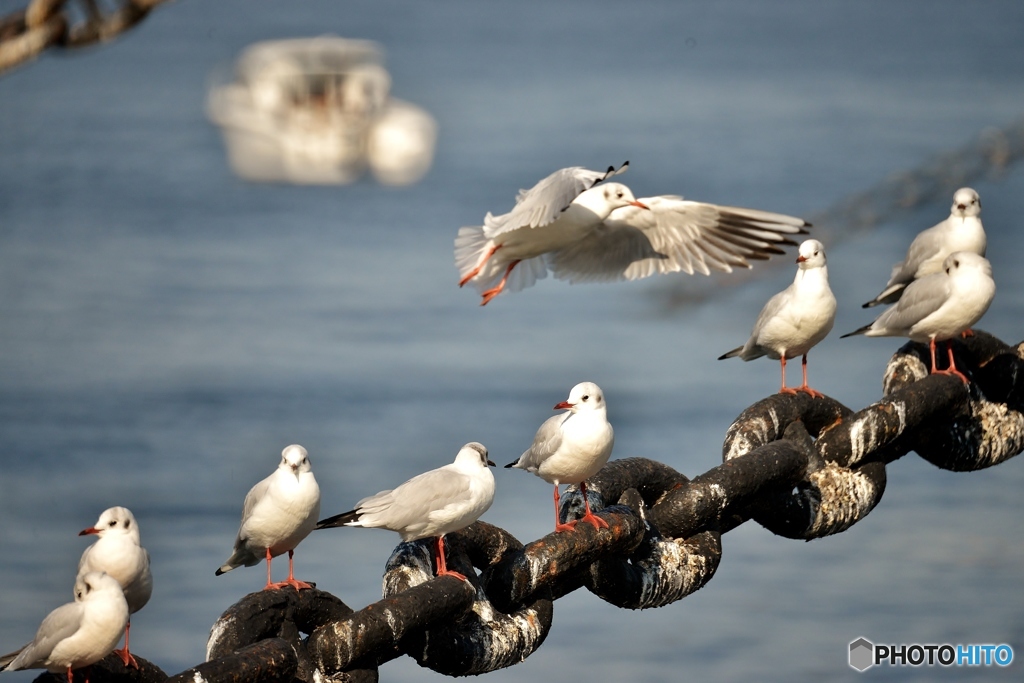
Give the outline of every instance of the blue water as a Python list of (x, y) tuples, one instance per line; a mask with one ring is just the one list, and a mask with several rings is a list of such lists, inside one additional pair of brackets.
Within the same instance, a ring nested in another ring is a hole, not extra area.
[[(87, 541), (74, 537), (111, 504), (133, 509), (153, 560), (155, 595), (133, 621), (133, 649), (173, 674), (203, 659), (207, 630), (224, 608), (263, 583), (262, 568), (212, 574), (230, 552), (245, 491), (273, 469), (284, 445), (307, 446), (329, 513), (450, 459), (465, 441), (480, 440), (500, 463), (517, 457), (551, 409), (578, 380), (597, 380), (608, 398), (618, 457), (650, 456), (693, 476), (717, 464), (724, 430), (744, 407), (777, 389), (777, 364), (713, 360), (744, 340), (764, 299), (793, 278), (790, 262), (697, 307), (666, 311), (660, 302), (669, 277), (627, 284), (571, 286), (551, 279), (480, 309), (475, 292), (457, 289), (451, 244), (457, 228), (509, 207), (516, 191), (560, 166), (632, 163), (625, 180), (639, 196), (668, 193), (807, 216), (1024, 115), (1024, 5), (1017, 0), (978, 3), (666, 2), (283, 2), (182, 0), (162, 6), (132, 33), (94, 50), (48, 56), (0, 79), (0, 616), (0, 651), (24, 644), (48, 610), (70, 599), (76, 561)], [(706, 588), (674, 606), (640, 613), (614, 609), (583, 591), (560, 600), (547, 643), (526, 662), (486, 678), (508, 682), (567, 675), (615, 680), (855, 680), (845, 660), (848, 642), (1009, 643), (1024, 657), (1024, 460), (973, 474), (942, 473), (911, 455), (891, 466), (886, 496), (871, 515), (845, 534), (807, 544), (777, 538), (751, 523), (725, 536), (721, 569)], [(398, 96), (430, 109), (442, 126), (435, 166), (421, 184), (403, 190), (362, 183), (332, 188), (247, 185), (231, 176), (217, 130), (203, 118), (206, 79), (255, 40), (328, 33), (382, 42)], [(915, 233), (947, 215), (946, 198), (828, 247), (830, 275), (840, 306), (837, 334), (871, 320), (858, 304), (875, 294)], [(977, 180), (999, 293), (981, 327), (1015, 344), (1022, 336), (1024, 169)], [(348, 530), (313, 534), (296, 553), (297, 573), (359, 608), (379, 598), (381, 570), (397, 537), (386, 532)], [(901, 341), (831, 336), (811, 354), (811, 384), (856, 409), (878, 398), (884, 364)], [(525, 473), (500, 471), (497, 500), (484, 518), (529, 541), (550, 530), (550, 487)], [(873, 670), (878, 677), (976, 679), (1016, 675), (1011, 670)], [(441, 680), (405, 657), (382, 667), (383, 681)], [(10, 683), (30, 681), (34, 673), (5, 674)]]

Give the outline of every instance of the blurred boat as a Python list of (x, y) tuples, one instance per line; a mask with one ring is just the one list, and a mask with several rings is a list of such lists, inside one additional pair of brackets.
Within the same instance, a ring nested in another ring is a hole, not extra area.
[(249, 181), (309, 184), (344, 184), (358, 180), (368, 169), (381, 184), (405, 185), (417, 182), (432, 165), (438, 125), (430, 114), (413, 104), (390, 97), (391, 78), (383, 65), (383, 50), (372, 41), (325, 37), (260, 42), (247, 48), (236, 62), (233, 82), (215, 82), (208, 91), (207, 116), (222, 129), (230, 165), (236, 174)]

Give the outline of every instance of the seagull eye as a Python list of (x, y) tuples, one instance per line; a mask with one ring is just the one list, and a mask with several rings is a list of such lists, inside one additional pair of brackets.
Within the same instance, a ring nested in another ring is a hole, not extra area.
[(586, 402), (589, 398), (589, 395), (585, 395), (582, 397), (582, 401)]
[(108, 526), (112, 528), (116, 526), (117, 525), (117, 521), (115, 520), (113, 520), (108, 523)]
[(961, 263), (957, 260), (954, 260), (953, 265), (956, 268), (958, 268), (960, 264)]

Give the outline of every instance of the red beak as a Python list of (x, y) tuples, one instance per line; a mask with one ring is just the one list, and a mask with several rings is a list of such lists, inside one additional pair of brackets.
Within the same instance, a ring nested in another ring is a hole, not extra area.
[(77, 534), (80, 536), (94, 534), (98, 534), (100, 530), (94, 527), (90, 527), (83, 530)]
[(629, 203), (632, 205), (640, 208), (649, 210), (649, 207), (645, 204), (639, 201), (635, 200)]
[(555, 405), (553, 409), (555, 410), (570, 409), (575, 405), (567, 401), (563, 401)]
[(801, 263), (806, 261), (808, 259), (807, 258), (801, 255), (796, 259), (796, 263)]

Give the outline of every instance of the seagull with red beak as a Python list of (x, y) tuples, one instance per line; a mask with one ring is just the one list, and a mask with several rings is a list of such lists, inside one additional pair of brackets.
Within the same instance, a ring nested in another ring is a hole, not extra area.
[(471, 283), (481, 291), (483, 306), (506, 289), (514, 292), (533, 285), (551, 270), (555, 277), (573, 282), (633, 280), (659, 273), (679, 272), (710, 274), (710, 268), (730, 273), (734, 267), (751, 268), (749, 260), (761, 260), (782, 252), (778, 245), (795, 245), (786, 235), (806, 233), (806, 220), (769, 212), (688, 201), (674, 194), (636, 199), (628, 186), (606, 180), (627, 170), (628, 161), (617, 170), (610, 166), (604, 173), (577, 167), (564, 168), (551, 174), (528, 190), (521, 190), (511, 211), (497, 216), (487, 212), (482, 226), (461, 227), (455, 241), (455, 260), (460, 276), (459, 287)]
[[(115, 579), (121, 586), (128, 606), (129, 615), (139, 611), (150, 599), (153, 587), (149, 554), (141, 545), (139, 527), (131, 511), (127, 507), (110, 507), (102, 513), (94, 526), (82, 530), (79, 535), (97, 535), (97, 541), (86, 549), (81, 556), (78, 569), (78, 578), (90, 572), (104, 572)], [(125, 648), (114, 651), (127, 666), (139, 667), (129, 649), (130, 615), (125, 627)]]
[[(607, 522), (592, 513), (587, 497), (585, 480), (593, 476), (607, 463), (614, 445), (614, 432), (608, 420), (605, 400), (601, 389), (594, 382), (584, 382), (572, 387), (567, 400), (554, 405), (554, 409), (568, 411), (547, 419), (538, 429), (531, 447), (517, 460), (504, 467), (527, 470), (554, 485), (555, 532), (574, 530), (578, 521), (584, 521), (599, 529), (608, 527)], [(559, 517), (559, 484), (579, 484), (586, 512), (581, 519), (562, 524)]]

